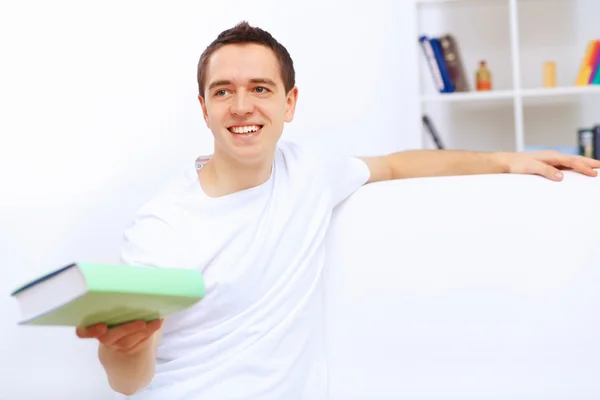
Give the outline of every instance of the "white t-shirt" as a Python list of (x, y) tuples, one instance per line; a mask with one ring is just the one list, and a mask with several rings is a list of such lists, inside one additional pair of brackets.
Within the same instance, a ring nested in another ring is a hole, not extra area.
[(122, 262), (130, 264), (199, 269), (203, 273), (206, 284), (206, 296), (196, 305), (165, 320), (162, 339), (158, 349), (155, 377), (150, 385), (129, 398), (158, 400), (253, 399), (319, 399), (327, 397), (321, 278), (324, 261), (324, 243), (333, 208), (368, 181), (369, 171), (365, 163), (357, 158), (318, 157), (316, 153), (289, 142), (279, 142), (270, 179), (261, 185), (218, 198), (207, 197), (199, 183), (196, 168), (191, 168), (164, 188), (159, 194), (139, 209), (135, 222), (125, 233)]

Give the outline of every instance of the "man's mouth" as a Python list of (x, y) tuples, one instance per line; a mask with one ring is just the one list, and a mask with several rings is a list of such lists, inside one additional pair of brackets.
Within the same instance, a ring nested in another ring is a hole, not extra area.
[(262, 125), (245, 125), (241, 126), (233, 126), (228, 128), (229, 131), (235, 134), (242, 135), (246, 135), (256, 133), (264, 126)]

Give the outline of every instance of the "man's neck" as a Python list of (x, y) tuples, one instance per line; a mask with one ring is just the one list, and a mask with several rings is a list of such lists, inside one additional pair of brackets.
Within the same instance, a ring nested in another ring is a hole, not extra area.
[(220, 197), (254, 187), (258, 186), (266, 182), (270, 178), (272, 170), (272, 158), (256, 164), (243, 164), (230, 159), (226, 159), (215, 154), (198, 172), (198, 177), (204, 192), (210, 197)]

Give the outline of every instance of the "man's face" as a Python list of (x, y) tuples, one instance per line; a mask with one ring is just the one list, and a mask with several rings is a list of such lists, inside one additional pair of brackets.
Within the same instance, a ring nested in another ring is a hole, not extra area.
[(293, 88), (289, 93), (285, 92), (278, 61), (272, 50), (259, 44), (231, 44), (222, 47), (213, 53), (208, 62), (205, 86), (205, 98), (199, 97), (205, 121), (215, 138), (215, 155), (245, 164), (253, 164), (270, 159), (274, 153), (276, 144), (282, 134), (284, 122), (291, 122), (294, 115), (297, 96), (297, 88)]

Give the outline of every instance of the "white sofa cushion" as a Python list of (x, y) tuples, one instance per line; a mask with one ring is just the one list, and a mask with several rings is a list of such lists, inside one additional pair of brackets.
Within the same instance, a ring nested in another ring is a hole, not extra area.
[(597, 398), (600, 390), (600, 180), (568, 172), (561, 183), (536, 176), (512, 175), (488, 175), (400, 180), (367, 185), (340, 206), (335, 215), (329, 238), (329, 252), (325, 279), (330, 391), (331, 399), (483, 399), (572, 399)]

